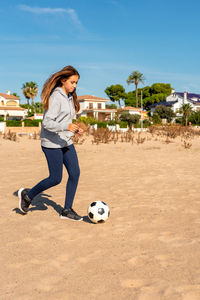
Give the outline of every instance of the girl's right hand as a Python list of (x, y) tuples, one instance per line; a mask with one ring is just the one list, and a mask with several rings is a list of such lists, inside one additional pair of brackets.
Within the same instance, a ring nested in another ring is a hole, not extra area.
[(76, 124), (72, 123), (68, 125), (68, 130), (74, 133), (77, 132), (78, 132), (79, 128)]

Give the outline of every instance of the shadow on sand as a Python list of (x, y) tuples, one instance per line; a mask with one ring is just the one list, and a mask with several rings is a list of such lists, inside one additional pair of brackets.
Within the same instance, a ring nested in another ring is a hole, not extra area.
[[(52, 196), (51, 195), (43, 193), (42, 193), (38, 195), (32, 200), (31, 205), (29, 209), (29, 212), (32, 212), (38, 210), (47, 210), (50, 205), (59, 215), (60, 215), (63, 208), (59, 203), (58, 205), (55, 201), (48, 199)], [(91, 222), (87, 215), (85, 216), (83, 216), (83, 221), (87, 223), (93, 224), (95, 224)], [(20, 209), (18, 207), (13, 209), (16, 213), (22, 215), (27, 215), (23, 213), (22, 213)], [(14, 192), (13, 191), (13, 195), (17, 197), (18, 197), (18, 190)], [(29, 189), (25, 189), (28, 191), (29, 191)]]

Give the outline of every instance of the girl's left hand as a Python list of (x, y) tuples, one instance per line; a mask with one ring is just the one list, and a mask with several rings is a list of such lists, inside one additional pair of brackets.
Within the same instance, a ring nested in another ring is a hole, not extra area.
[(81, 135), (85, 132), (84, 131), (83, 129), (79, 127), (77, 131), (76, 132), (77, 134)]

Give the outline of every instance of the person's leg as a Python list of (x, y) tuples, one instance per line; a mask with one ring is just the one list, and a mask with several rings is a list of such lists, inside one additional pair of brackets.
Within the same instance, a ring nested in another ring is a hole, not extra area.
[(73, 144), (65, 148), (63, 148), (63, 162), (68, 172), (69, 177), (67, 182), (66, 189), (65, 205), (64, 207), (65, 209), (72, 208), (73, 203), (79, 179), (80, 173), (80, 171), (78, 159), (76, 151), (74, 146)]
[(73, 145), (71, 145), (63, 149), (63, 162), (68, 172), (69, 177), (68, 180), (66, 187), (66, 191), (65, 206), (60, 216), (63, 219), (70, 219), (75, 221), (79, 221), (83, 220), (83, 217), (79, 216), (72, 208), (73, 202), (77, 187), (80, 173), (79, 165), (77, 156), (76, 151)]
[(63, 153), (61, 148), (54, 148), (56, 149), (42, 147), (42, 149), (44, 153), (47, 160), (49, 171), (49, 177), (48, 177), (41, 181), (30, 190), (27, 194), (28, 196), (31, 200), (37, 195), (43, 191), (60, 183), (62, 179), (63, 161)]
[(63, 154), (62, 149), (59, 148), (55, 149), (46, 148), (42, 147), (42, 149), (46, 157), (49, 169), (49, 177), (41, 181), (36, 185), (28, 192), (23, 188), (21, 188), (18, 192), (19, 202), (19, 206), (20, 210), (24, 213), (27, 213), (32, 199), (38, 194), (47, 189), (60, 183), (62, 178), (63, 162)]

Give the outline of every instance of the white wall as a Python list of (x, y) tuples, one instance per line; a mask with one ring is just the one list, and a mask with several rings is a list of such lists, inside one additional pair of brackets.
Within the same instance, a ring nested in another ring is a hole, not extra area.
[(92, 102), (85, 100), (87, 101), (81, 102), (79, 102), (80, 106), (81, 111), (82, 110), (87, 109), (89, 109), (89, 103), (92, 103), (93, 105), (93, 109), (98, 109), (98, 103), (101, 104), (101, 109), (105, 109), (106, 108), (105, 106), (105, 102), (91, 101)]
[(138, 111), (133, 111), (129, 110), (131, 111), (125, 111), (131, 114), (135, 114), (140, 115), (140, 112)]
[(5, 106), (7, 102), (12, 101), (16, 102), (16, 106), (19, 106), (19, 100), (15, 99), (5, 99), (4, 97), (0, 96), (0, 104), (1, 106), (1, 101), (4, 101), (4, 104)]

